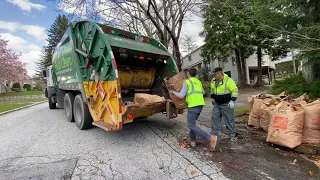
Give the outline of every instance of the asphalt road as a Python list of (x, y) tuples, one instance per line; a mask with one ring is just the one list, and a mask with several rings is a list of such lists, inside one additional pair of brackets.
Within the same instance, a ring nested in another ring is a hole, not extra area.
[(141, 120), (131, 124), (125, 125), (123, 130), (116, 132), (107, 132), (99, 128), (94, 128), (82, 131), (77, 129), (76, 124), (66, 121), (63, 109), (49, 110), (47, 103), (45, 103), (4, 115), (0, 117), (0, 180), (7, 180), (16, 179), (20, 180), (31, 179), (35, 180), (56, 179), (147, 179), (159, 179), (163, 180), (172, 179), (193, 179), (197, 180), (214, 179), (227, 179), (221, 172), (221, 167), (208, 159), (201, 153), (177, 146), (177, 139), (183, 137), (188, 133), (185, 118), (182, 117), (175, 120), (165, 120), (165, 116), (159, 115), (145, 120)]

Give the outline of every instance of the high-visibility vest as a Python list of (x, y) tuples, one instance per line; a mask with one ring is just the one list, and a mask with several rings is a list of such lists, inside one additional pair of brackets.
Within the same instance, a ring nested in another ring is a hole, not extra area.
[(204, 106), (205, 104), (204, 98), (203, 95), (203, 89), (201, 81), (196, 78), (192, 77), (185, 81), (188, 87), (188, 90), (186, 96), (186, 103), (188, 104), (188, 108), (190, 108), (200, 106)]
[(215, 77), (211, 82), (211, 94), (215, 96), (214, 97), (216, 101), (225, 103), (230, 101), (232, 97), (238, 97), (238, 89), (235, 83), (232, 78), (228, 77), (228, 75), (224, 73), (224, 77), (222, 81), (221, 80), (218, 86), (216, 86)]

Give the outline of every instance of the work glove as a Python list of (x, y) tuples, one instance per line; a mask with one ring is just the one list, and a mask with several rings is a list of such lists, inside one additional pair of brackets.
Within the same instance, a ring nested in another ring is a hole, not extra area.
[(173, 90), (171, 88), (169, 91), (170, 94), (173, 94)]
[(235, 104), (235, 102), (231, 100), (228, 104), (228, 107), (232, 109), (234, 108)]

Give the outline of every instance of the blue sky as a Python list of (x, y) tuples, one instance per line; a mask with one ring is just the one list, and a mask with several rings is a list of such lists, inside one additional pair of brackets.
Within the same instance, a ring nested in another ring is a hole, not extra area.
[[(27, 70), (29, 75), (31, 76), (35, 73), (36, 65), (35, 63), (39, 61), (39, 57), (43, 46), (47, 44), (46, 40), (47, 36), (47, 31), (50, 27), (60, 12), (58, 4), (53, 2), (55, 0), (0, 0), (0, 35), (2, 39), (9, 40), (8, 46), (15, 52), (22, 53), (20, 60), (27, 63)], [(199, 17), (192, 16), (192, 21), (186, 21), (183, 26), (181, 36), (188, 35), (193, 37), (197, 45), (203, 45), (203, 38), (199, 37), (199, 33), (202, 29), (202, 19)], [(68, 7), (62, 9), (67, 13), (73, 13), (75, 9)], [(102, 2), (109, 2), (109, 0), (102, 0)], [(75, 2), (80, 0), (70, 0)]]
[(41, 50), (44, 45), (46, 45), (47, 31), (50, 27), (53, 22), (60, 12), (58, 12), (58, 4), (50, 1), (44, 0), (0, 0), (0, 35), (2, 39), (9, 40), (8, 46), (15, 52), (22, 53), (20, 60), (27, 63), (27, 70), (29, 75), (31, 76), (34, 74), (36, 65), (35, 64), (39, 59), (39, 55), (41, 54)]

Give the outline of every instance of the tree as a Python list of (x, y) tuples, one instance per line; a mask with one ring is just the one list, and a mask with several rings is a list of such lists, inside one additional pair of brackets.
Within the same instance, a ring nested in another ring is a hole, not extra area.
[(247, 2), (242, 1), (241, 4), (239, 1), (233, 0), (222, 1), (216, 0), (211, 0), (209, 4), (203, 8), (204, 26), (204, 31), (200, 34), (205, 37), (205, 44), (203, 47), (203, 51), (202, 56), (208, 61), (220, 60), (221, 61), (227, 61), (230, 56), (235, 53), (238, 72), (239, 86), (245, 86), (246, 82), (245, 73), (245, 57), (249, 56), (252, 52), (251, 40), (252, 38), (250, 33), (252, 28), (254, 26), (253, 22), (249, 19), (248, 11), (243, 11), (248, 5), (249, 1)]
[(48, 45), (43, 47), (42, 54), (38, 63), (37, 64), (37, 71), (36, 69), (37, 75), (38, 77), (42, 77), (42, 71), (52, 64), (52, 53), (54, 49), (57, 45), (64, 34), (68, 27), (69, 22), (68, 18), (64, 15), (58, 15), (56, 19), (49, 30), (48, 31), (48, 35), (47, 42), (48, 40)]
[(183, 52), (184, 52), (188, 54), (190, 53), (197, 48), (197, 44), (196, 46), (194, 39), (193, 40), (192, 36), (186, 35), (181, 39), (182, 41), (182, 48)]
[(294, 0), (290, 1), (286, 0), (283, 4), (287, 7), (284, 13), (289, 14), (295, 18), (291, 18), (289, 22), (294, 22), (297, 26), (293, 29), (286, 29), (288, 34), (292, 37), (290, 42), (292, 48), (296, 48), (300, 50), (300, 55), (297, 57), (306, 60), (306, 65), (310, 65), (312, 72), (312, 79), (320, 79), (320, 47), (319, 49), (320, 43), (320, 13), (319, 8), (320, 10), (320, 5), (318, 1), (314, 0), (307, 1), (299, 0)]
[(181, 71), (181, 54), (179, 45), (179, 41), (183, 24), (184, 21), (192, 14), (197, 13), (198, 7), (205, 3), (201, 0), (133, 0), (101, 0), (97, 1), (87, 0), (75, 0), (71, 1), (59, 1), (63, 9), (75, 9), (73, 14), (86, 17), (90, 19), (97, 20), (113, 25), (113, 22), (118, 22), (124, 29), (158, 39), (164, 46), (168, 48), (170, 43), (172, 43), (173, 51), (172, 53), (175, 58), (178, 67)]
[[(239, 81), (240, 81), (239, 86), (244, 86), (246, 83), (246, 58), (255, 52), (257, 53), (258, 75), (258, 80), (257, 85), (262, 86), (262, 59), (264, 52), (269, 54), (275, 59), (286, 51), (286, 49), (280, 50), (283, 46), (282, 43), (286, 37), (281, 34), (280, 32), (265, 26), (267, 24), (277, 27), (281, 25), (277, 19), (283, 20), (282, 19), (283, 14), (276, 12), (273, 7), (274, 3), (273, 0), (243, 0), (245, 1), (231, 0), (221, 1), (215, 0), (211, 0), (209, 5), (205, 6), (203, 16), (205, 19), (204, 25), (206, 29), (200, 34), (205, 37), (205, 42), (203, 55), (211, 60), (226, 60), (233, 53), (235, 54)], [(277, 39), (282, 36), (281, 40)]]
[(19, 58), (20, 54), (13, 53), (11, 49), (7, 48), (7, 45), (8, 41), (3, 40), (0, 35), (0, 83), (4, 86), (6, 87), (5, 81), (21, 81), (25, 79), (27, 74), (26, 67), (25, 69), (26, 64), (20, 61)]

